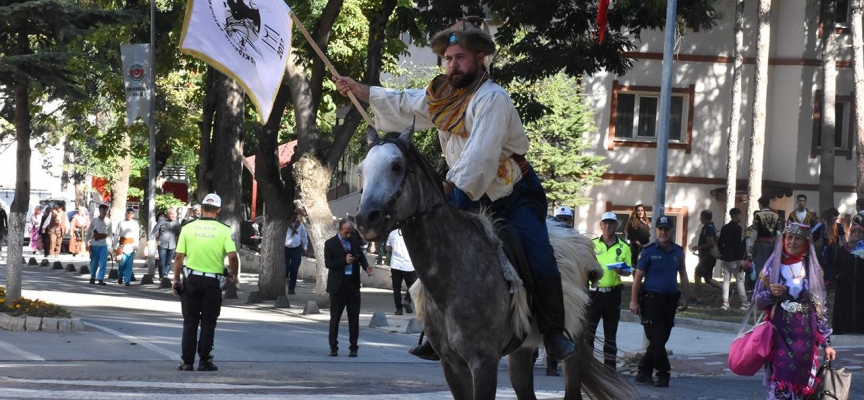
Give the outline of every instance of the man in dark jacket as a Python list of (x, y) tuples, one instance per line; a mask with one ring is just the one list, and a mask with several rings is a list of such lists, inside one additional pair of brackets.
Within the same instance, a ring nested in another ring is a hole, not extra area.
[(351, 221), (344, 219), (339, 222), (339, 230), (337, 235), (327, 240), (324, 246), (324, 253), (325, 267), (329, 270), (326, 290), (330, 295), (330, 321), (329, 334), (330, 356), (338, 356), (338, 329), (343, 311), (347, 308), (349, 329), (349, 357), (357, 357), (359, 329), (360, 293), (360, 271), (361, 267), (371, 277), (374, 273), (373, 268), (370, 267), (363, 252), (360, 238), (354, 234), (354, 226)]
[(730, 283), (732, 275), (735, 277), (737, 286), (737, 293), (741, 301), (741, 309), (745, 310), (749, 307), (749, 303), (745, 290), (745, 272), (742, 267), (742, 262), (746, 257), (746, 250), (743, 239), (743, 230), (740, 224), (742, 213), (738, 208), (731, 208), (730, 213), (731, 221), (722, 227), (718, 243), (718, 247), (721, 255), (721, 265), (723, 277), (722, 294), (723, 292), (723, 303), (721, 307), (724, 310), (729, 310)]

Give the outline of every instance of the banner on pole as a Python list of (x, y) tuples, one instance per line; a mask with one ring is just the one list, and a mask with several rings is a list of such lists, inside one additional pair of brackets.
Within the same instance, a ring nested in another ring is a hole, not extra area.
[(127, 109), (127, 126), (131, 126), (139, 115), (146, 125), (150, 123), (151, 106), (153, 93), (151, 85), (150, 44), (145, 44), (121, 45), (121, 57), (124, 79)]
[(188, 0), (187, 8), (180, 43), (180, 50), (204, 61), (236, 81), (246, 92), (258, 111), (262, 125), (268, 120), (287, 65), (292, 25), (289, 15), (290, 9), (282, 0), (228, 0), (224, 1), (202, 0)]

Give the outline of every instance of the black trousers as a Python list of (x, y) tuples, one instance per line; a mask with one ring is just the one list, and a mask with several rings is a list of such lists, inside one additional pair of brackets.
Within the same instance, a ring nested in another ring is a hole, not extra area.
[(591, 302), (589, 306), (587, 316), (589, 324), (589, 330), (588, 343), (591, 349), (593, 349), (598, 325), (602, 317), (604, 330), (604, 344), (603, 348), (604, 358), (604, 364), (616, 370), (617, 338), (617, 331), (620, 319), (620, 312), (622, 291), (623, 285), (614, 286), (610, 292), (589, 291)]
[[(415, 283), (417, 279), (415, 271), (406, 271), (395, 269), (391, 269), (391, 280), (395, 305), (397, 310), (401, 310), (403, 308), (401, 298), (402, 281), (405, 280), (408, 290)], [(411, 303), (411, 296), (409, 291), (406, 291), (405, 298), (405, 302)]]
[(645, 291), (640, 297), (640, 306), (642, 323), (645, 334), (649, 342), (648, 348), (639, 363), (638, 367), (639, 375), (650, 376), (655, 369), (657, 377), (666, 378), (670, 376), (671, 367), (665, 345), (668, 341), (673, 326), (680, 293), (664, 294)]
[(354, 350), (359, 349), (357, 345), (359, 334), (359, 314), (361, 302), (359, 279), (353, 277), (349, 280), (346, 275), (346, 280), (342, 282), (340, 289), (335, 293), (330, 293), (330, 307), (329, 345), (331, 349), (338, 349), (338, 337), (339, 323), (341, 319), (343, 311), (347, 308), (347, 316), (349, 328), (349, 350)]
[[(215, 327), (221, 311), (222, 295), (219, 279), (190, 274), (184, 281), (184, 291), (181, 297), (182, 310), (184, 319), (182, 342), (182, 359), (185, 364), (194, 364), (196, 349), (200, 360), (207, 361), (214, 344)], [(200, 339), (198, 335), (198, 329), (200, 323)]]
[(44, 256), (47, 257), (49, 256), (52, 250), (51, 241), (51, 236), (47, 229), (46, 228), (45, 233), (40, 234), (41, 240), (42, 238), (43, 250)]

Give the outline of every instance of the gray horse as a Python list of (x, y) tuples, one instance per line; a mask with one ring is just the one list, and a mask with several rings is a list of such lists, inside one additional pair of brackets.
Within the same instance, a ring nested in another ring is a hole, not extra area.
[[(536, 399), (533, 384), (533, 351), (543, 342), (536, 323), (531, 322), (526, 292), (514, 269), (505, 258), (489, 217), (480, 214), (461, 212), (446, 203), (440, 179), (412, 144), (413, 127), (400, 134), (389, 134), (383, 140), (372, 128), (366, 136), (371, 148), (360, 166), (363, 190), (359, 210), (356, 217), (358, 231), (368, 240), (376, 240), (387, 235), (393, 229), (400, 228), (423, 288), (412, 287), (419, 316), (423, 317), (428, 339), (440, 357), (446, 381), (455, 399), (493, 399), (496, 395), (498, 367), (501, 358), (507, 355), (511, 383), (519, 399)], [(586, 330), (585, 311), (589, 300), (586, 292), (588, 272), (602, 273), (589, 240), (573, 230), (556, 223), (548, 223), (550, 237), (561, 270), (565, 300), (567, 329), (574, 337), (582, 339)], [(634, 397), (633, 389), (595, 359), (581, 340), (577, 340), (580, 352), (564, 361), (566, 399), (580, 399), (582, 388), (591, 398), (618, 399)]]

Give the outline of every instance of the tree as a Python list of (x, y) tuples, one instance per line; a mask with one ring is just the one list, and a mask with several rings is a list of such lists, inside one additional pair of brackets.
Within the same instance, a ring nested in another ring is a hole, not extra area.
[(595, 130), (593, 114), (584, 102), (576, 80), (560, 73), (531, 85), (510, 84), (508, 88), (509, 92), (528, 92), (547, 108), (548, 112), (543, 117), (527, 123), (525, 126), (531, 146), (526, 156), (538, 175), (546, 192), (550, 205), (568, 205), (575, 206), (587, 204), (594, 200), (584, 197), (585, 189), (599, 182), (607, 166), (600, 164), (604, 157), (579, 154), (589, 146), (587, 135)]
[(834, 206), (834, 179), (836, 119), (835, 114), (837, 69), (836, 68), (837, 49), (835, 28), (836, 13), (836, 0), (821, 0), (822, 46), (822, 61), (823, 79), (820, 146), (819, 206), (822, 211)]
[[(730, 113), (730, 124), (727, 142), (727, 165), (726, 210), (730, 210), (735, 207), (735, 202), (737, 195), (737, 171), (738, 161), (737, 157), (741, 112), (743, 51), (744, 41), (743, 29), (744, 19), (744, 0), (736, 0), (734, 33), (735, 37), (735, 44), (732, 83), (732, 101)], [(724, 213), (725, 224), (731, 221), (731, 217), (728, 213)]]
[(855, 121), (853, 125), (857, 143), (856, 147), (857, 181), (857, 192), (858, 198), (864, 198), (864, 52), (864, 39), (862, 39), (862, 18), (864, 18), (864, 12), (862, 12), (862, 0), (851, 0), (850, 5), (851, 10), (850, 15), (850, 31), (852, 39), (852, 49), (854, 92), (854, 111)]
[(32, 103), (33, 99), (64, 101), (83, 97), (68, 69), (69, 61), (73, 58), (78, 36), (86, 36), (93, 27), (103, 23), (115, 23), (124, 17), (120, 14), (106, 11), (86, 9), (75, 4), (56, 0), (24, 0), (4, 3), (0, 8), (0, 82), (13, 100), (14, 104), (10, 114), (1, 115), (8, 121), (14, 121), (17, 147), (15, 198), (10, 208), (10, 221), (6, 283), (6, 293), (9, 302), (21, 297), (21, 265), (25, 220), (29, 206), (30, 178)]
[(754, 98), (752, 108), (753, 129), (751, 135), (750, 151), (748, 200), (748, 226), (752, 221), (753, 213), (758, 210), (758, 204), (756, 200), (762, 196), (762, 181), (764, 162), (764, 146), (766, 119), (768, 74), (768, 65), (770, 42), (770, 22), (771, 0), (758, 0), (758, 16), (756, 52), (756, 67), (754, 83)]

